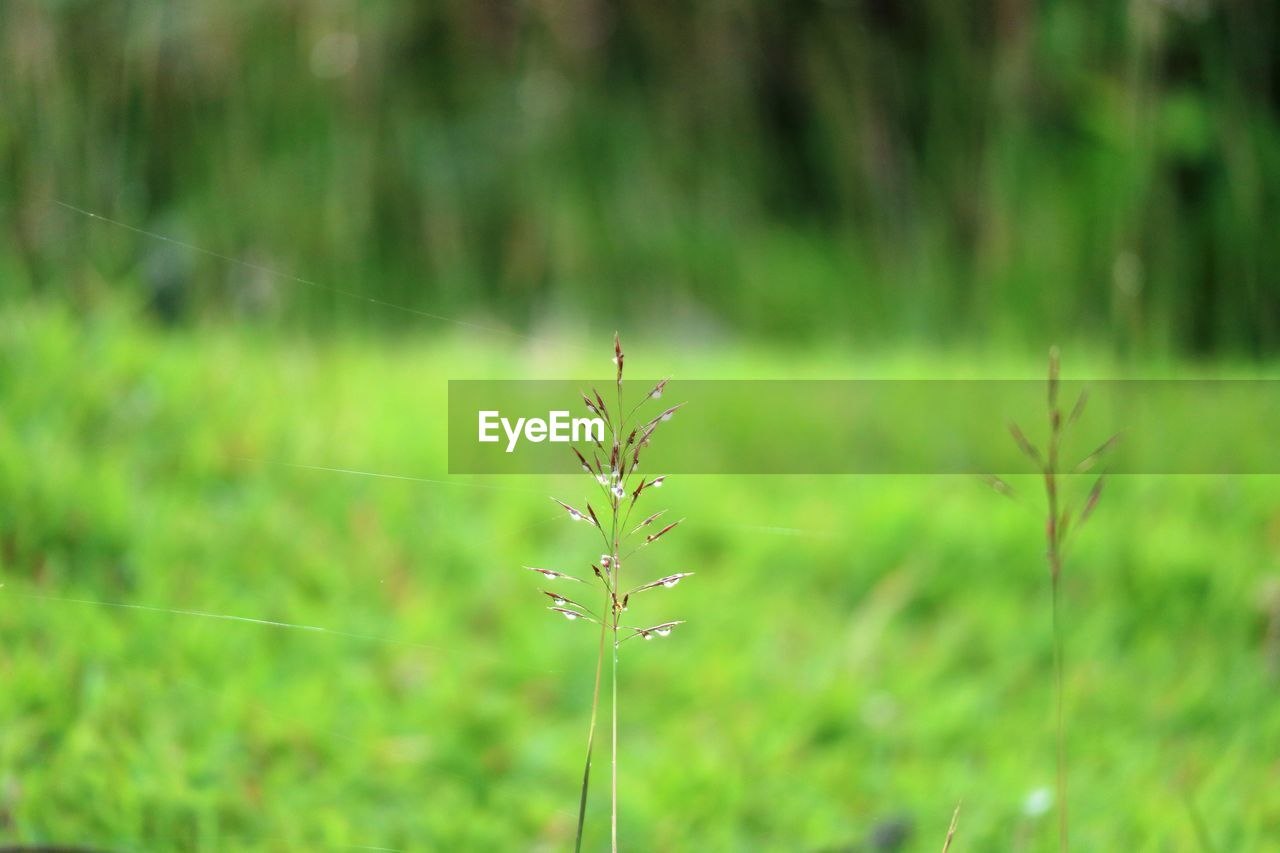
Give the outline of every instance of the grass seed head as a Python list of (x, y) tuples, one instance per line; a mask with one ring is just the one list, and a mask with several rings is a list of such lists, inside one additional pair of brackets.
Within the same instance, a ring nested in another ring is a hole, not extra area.
[[(653, 513), (628, 532), (624, 532), (636, 501), (646, 489), (662, 487), (665, 475), (648, 480), (642, 475), (625, 503), (643, 448), (648, 446), (657, 425), (669, 420), (684, 404), (672, 406), (643, 423), (633, 419), (645, 402), (662, 397), (669, 380), (661, 380), (628, 412), (623, 403), (624, 354), (619, 335), (615, 334), (613, 359), (616, 366), (617, 410), (611, 413), (598, 389), (593, 387), (590, 394), (580, 393), (587, 411), (603, 419), (611, 435), (606, 467), (601, 460), (605, 452), (604, 437), (592, 437), (591, 461), (576, 447), (572, 449), (578, 462), (605, 498), (603, 519), (588, 500), (585, 513), (556, 498), (550, 498), (576, 521), (588, 521), (598, 532), (608, 550), (590, 567), (605, 596), (600, 611), (595, 611), (558, 592), (540, 590), (552, 603), (548, 609), (571, 621), (588, 621), (601, 626), (587, 759), (580, 793), (576, 847), (581, 850), (591, 764), (591, 755), (608, 632), (612, 631), (614, 688), (616, 697), (618, 648), (622, 641), (638, 636), (646, 640), (667, 636), (682, 620), (662, 622), (644, 629), (621, 624), (621, 614), (627, 611), (632, 594), (644, 590), (673, 587), (692, 572), (669, 573), (620, 596), (621, 547), (664, 514), (665, 509)], [(525, 567), (549, 580), (569, 579), (583, 583), (588, 582), (551, 568)], [(631, 550), (650, 544), (679, 525), (679, 520), (646, 537)], [(617, 702), (613, 703), (613, 726), (616, 773)], [(616, 830), (617, 794), (615, 778), (613, 809)], [(621, 637), (619, 631), (631, 633)]]

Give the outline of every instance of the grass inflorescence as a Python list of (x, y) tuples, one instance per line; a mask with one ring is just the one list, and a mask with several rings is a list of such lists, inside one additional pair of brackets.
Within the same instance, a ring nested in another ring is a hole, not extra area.
[(666, 475), (636, 478), (643, 453), (659, 426), (670, 419), (682, 404), (667, 408), (645, 421), (636, 417), (645, 405), (663, 396), (668, 380), (661, 380), (627, 411), (624, 404), (623, 383), (625, 356), (619, 338), (615, 333), (616, 390), (612, 409), (597, 389), (581, 396), (588, 413), (603, 419), (609, 434), (585, 448), (572, 448), (578, 463), (599, 491), (600, 513), (588, 499), (581, 509), (553, 497), (574, 522), (585, 522), (600, 535), (604, 548), (597, 561), (590, 561), (591, 579), (555, 569), (528, 567), (550, 581), (568, 580), (599, 587), (601, 602), (598, 610), (557, 592), (541, 590), (550, 600), (549, 610), (571, 621), (599, 624), (599, 642), (586, 754), (580, 792), (575, 848), (581, 850), (585, 821), (606, 648), (611, 652), (611, 846), (616, 852), (618, 825), (618, 659), (622, 643), (637, 638), (648, 640), (669, 636), (685, 620), (670, 620), (640, 628), (623, 622), (633, 595), (674, 586), (693, 572), (676, 572), (643, 582), (623, 591), (623, 562), (633, 554), (657, 541), (676, 528), (684, 519), (662, 524), (665, 509), (652, 512), (628, 529), (634, 511), (644, 495), (663, 486)]
[[(1105, 476), (1097, 475), (1079, 511), (1075, 513), (1066, 503), (1063, 490), (1066, 476), (1087, 473), (1115, 444), (1120, 436), (1113, 436), (1074, 466), (1065, 469), (1061, 458), (1063, 443), (1067, 432), (1084, 413), (1088, 399), (1087, 391), (1082, 391), (1065, 417), (1059, 403), (1060, 377), (1060, 357), (1058, 348), (1050, 349), (1047, 386), (1048, 437), (1044, 451), (1029, 439), (1016, 423), (1009, 424), (1009, 430), (1017, 447), (1032, 463), (1043, 480), (1046, 502), (1046, 557), (1051, 584), (1055, 700), (1056, 706), (1056, 777), (1059, 848), (1068, 849), (1068, 790), (1063, 703), (1065, 662), (1061, 620), (1060, 583), (1067, 544), (1094, 512), (1102, 491)], [(989, 482), (999, 493), (1014, 496), (1012, 488), (1003, 480), (993, 477)]]

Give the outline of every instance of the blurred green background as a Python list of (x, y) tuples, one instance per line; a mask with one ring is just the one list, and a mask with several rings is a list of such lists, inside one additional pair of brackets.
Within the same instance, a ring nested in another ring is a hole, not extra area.
[(4, 90), (0, 105), (5, 290), (70, 295), (82, 306), (123, 285), (156, 300), (167, 315), (282, 311), (350, 323), (354, 314), (377, 324), (418, 323), (319, 289), (249, 276), (218, 261), (103, 228), (52, 203), (56, 199), (242, 259), (410, 307), (451, 315), (488, 314), (520, 327), (571, 319), (611, 327), (625, 317), (798, 339), (817, 333), (855, 340), (1006, 338), (1025, 343), (1082, 331), (1128, 346), (1258, 354), (1280, 345), (1279, 247), (1274, 237), (1280, 194), (1280, 10), (1265, 0), (1144, 0), (1082, 3), (816, 2), (611, 3), (588, 0), (512, 3), (192, 2), (180, 4), (12, 0), (3, 7)]
[[(611, 333), (621, 329), (634, 375), (710, 378), (1036, 378), (1054, 341), (1070, 377), (1274, 375), (1279, 337), (1280, 9), (1267, 2), (719, 3), (96, 2), (8, 0), (0, 14), (0, 843), (58, 842), (118, 850), (563, 849), (571, 845), (594, 662), (594, 632), (547, 615), (526, 564), (584, 568), (597, 546), (545, 499), (580, 501), (592, 485), (574, 476), (450, 477), (446, 467), (446, 380), (610, 377)], [(659, 497), (685, 525), (627, 568), (642, 576), (693, 570), (698, 576), (637, 606), (636, 619), (688, 618), (671, 639), (624, 650), (621, 689), (620, 833), (625, 850), (938, 850), (957, 800), (964, 803), (954, 850), (1055, 850), (1052, 653), (1041, 516), (965, 477), (675, 477)], [(1072, 840), (1080, 850), (1268, 850), (1280, 840), (1280, 506), (1274, 477), (1124, 477), (1113, 480), (1069, 561), (1063, 587)], [(607, 842), (607, 751), (598, 751), (588, 846)]]

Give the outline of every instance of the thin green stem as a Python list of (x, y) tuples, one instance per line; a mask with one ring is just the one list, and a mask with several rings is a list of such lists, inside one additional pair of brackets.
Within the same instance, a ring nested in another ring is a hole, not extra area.
[(1056, 362), (1051, 362), (1050, 429), (1047, 465), (1045, 475), (1049, 517), (1047, 522), (1048, 556), (1051, 576), (1052, 616), (1056, 703), (1056, 778), (1059, 833), (1059, 849), (1064, 853), (1068, 850), (1068, 800), (1063, 703), (1064, 662), (1059, 607), (1060, 596), (1059, 587), (1062, 564), (1065, 519), (1059, 512), (1060, 505), (1058, 476), (1062, 431), (1061, 415), (1057, 409), (1053, 383), (1056, 382)]
[[(612, 695), (611, 706), (611, 850), (616, 853), (618, 848), (617, 832), (618, 828), (618, 792), (617, 777), (618, 755), (618, 630), (622, 603), (618, 598), (621, 565), (619, 557), (620, 545), (620, 528), (623, 523), (621, 516), (621, 500), (615, 496), (612, 502), (612, 553), (611, 557), (612, 597), (611, 621), (613, 646), (611, 684)], [(614, 436), (614, 443), (617, 447), (627, 427), (624, 420), (618, 426)], [(622, 410), (622, 390), (620, 381), (617, 387), (617, 400), (619, 415)], [(625, 464), (624, 459), (619, 458), (619, 469)]]
[(617, 766), (618, 750), (617, 738), (618, 730), (618, 700), (617, 696), (618, 680), (618, 654), (617, 625), (616, 618), (613, 629), (614, 637), (612, 690), (613, 694), (611, 706), (612, 712), (612, 773), (611, 850), (616, 853), (618, 848), (617, 836), (618, 822), (618, 810)]
[[(580, 803), (575, 843), (575, 853), (581, 852), (589, 787), (589, 780), (592, 760), (594, 737), (598, 713), (598, 709), (607, 624), (602, 617), (598, 655), (587, 748), (580, 798)], [(605, 608), (610, 607), (611, 593), (606, 589)]]
[(1062, 852), (1068, 850), (1068, 801), (1064, 717), (1064, 652), (1062, 635), (1060, 625), (1060, 597), (1057, 570), (1060, 564), (1055, 553), (1055, 572), (1052, 584), (1052, 600), (1056, 703), (1056, 746), (1059, 830), (1059, 847)]

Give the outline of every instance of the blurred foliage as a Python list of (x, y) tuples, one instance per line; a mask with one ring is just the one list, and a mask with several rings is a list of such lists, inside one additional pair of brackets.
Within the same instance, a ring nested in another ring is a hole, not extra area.
[[(1280, 9), (1264, 0), (961, 4), (942, 2), (499, 3), (7, 0), (0, 16), (0, 843), (52, 841), (150, 850), (563, 847), (571, 836), (593, 663), (591, 638), (545, 612), (523, 564), (591, 557), (592, 543), (547, 504), (547, 491), (580, 496), (578, 479), (528, 477), (465, 483), (444, 473), (446, 378), (596, 375), (608, 362), (578, 347), (592, 327), (751, 337), (722, 347), (632, 345), (629, 366), (698, 377), (1041, 375), (1041, 365), (989, 354), (1056, 339), (1094, 339), (1068, 363), (1112, 369), (1128, 356), (1184, 376), (1187, 354), (1215, 353), (1236, 367), (1279, 346)], [(841, 849), (901, 834), (936, 848), (958, 798), (966, 849), (1052, 850), (1055, 833), (1041, 806), (1053, 779), (1048, 603), (1040, 519), (961, 477), (685, 477), (661, 495), (687, 523), (636, 570), (693, 569), (699, 576), (643, 606), (674, 605), (689, 630), (628, 655), (623, 672), (622, 836), (633, 849)], [(1280, 741), (1280, 523), (1270, 478), (1119, 477), (1110, 487), (1065, 576), (1073, 841), (1088, 849), (1252, 849), (1280, 836), (1274, 744)], [(388, 305), (523, 331), (552, 323), (561, 334), (530, 339), (468, 331), (409, 341), (380, 333), (448, 329)], [(607, 800), (597, 787), (590, 829), (601, 842)]]
[(621, 316), (654, 318), (678, 328), (745, 331), (792, 337), (823, 332), (863, 340), (1002, 338), (1041, 343), (1082, 330), (1120, 350), (1260, 353), (1280, 345), (1280, 242), (1273, 237), (1280, 214), (1280, 8), (1264, 0), (1143, 0), (1067, 3), (722, 2), (687, 4), (574, 0), (452, 3), (208, 0), (178, 4), (13, 0), (0, 6), (0, 280), (6, 293), (63, 292), (88, 307), (120, 282), (145, 294), (165, 318), (224, 311), (389, 325), (404, 316), (104, 225), (52, 204), (57, 199), (235, 257), (401, 305), (456, 316), (492, 315), (519, 328), (562, 317), (613, 326)]
[[(25, 307), (0, 318), (0, 844), (54, 842), (123, 850), (565, 849), (572, 838), (594, 667), (594, 631), (549, 615), (524, 564), (586, 567), (599, 542), (546, 501), (549, 492), (574, 501), (591, 491), (582, 477), (444, 478), (446, 376), (552, 375), (582, 365), (570, 349), (479, 347), (464, 337), (428, 343), (276, 340), (226, 326), (195, 334), (165, 333), (108, 310), (87, 321), (66, 310)], [(637, 621), (679, 613), (690, 621), (668, 640), (625, 648), (621, 685), (620, 833), (626, 850), (937, 850), (956, 802), (964, 799), (956, 850), (1054, 851), (1052, 653), (1042, 520), (966, 477), (673, 477), (657, 498), (686, 524), (627, 563), (637, 577), (691, 569), (695, 578), (632, 604)], [(1268, 850), (1280, 834), (1275, 745), (1280, 742), (1280, 524), (1273, 478), (1115, 477), (1063, 573), (1073, 841), (1080, 850)], [(690, 375), (759, 376), (758, 350), (671, 354), (633, 340), (628, 368), (675, 364)], [(588, 849), (603, 849), (608, 825), (607, 787), (599, 781), (591, 804)], [(787, 369), (819, 375), (846, 371), (847, 360), (798, 355)], [(986, 363), (984, 373), (1040, 371), (1040, 364)], [(918, 359), (910, 369), (938, 376), (955, 362)], [(277, 620), (327, 630), (293, 629), (198, 614)], [(608, 378), (607, 337), (593, 372)], [(355, 476), (350, 469), (428, 480)]]

